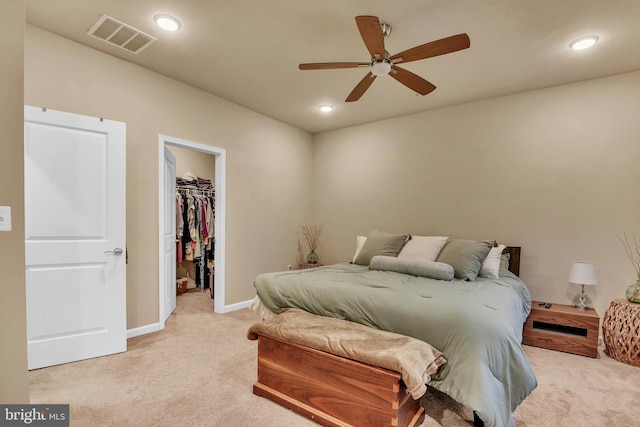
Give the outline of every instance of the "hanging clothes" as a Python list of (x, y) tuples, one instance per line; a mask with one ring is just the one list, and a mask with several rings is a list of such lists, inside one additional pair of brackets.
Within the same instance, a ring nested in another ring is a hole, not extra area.
[(182, 262), (183, 260), (192, 261), (196, 267), (195, 276), (195, 284), (203, 290), (211, 284), (211, 271), (209, 267), (213, 265), (214, 255), (215, 201), (215, 191), (208, 180), (199, 178), (196, 180), (183, 178), (177, 179), (176, 194), (176, 227), (177, 261)]

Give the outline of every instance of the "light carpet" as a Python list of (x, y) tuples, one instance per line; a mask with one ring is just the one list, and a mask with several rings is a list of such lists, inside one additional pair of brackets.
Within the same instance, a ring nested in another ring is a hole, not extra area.
[[(31, 404), (69, 403), (71, 426), (281, 426), (293, 427), (312, 426), (316, 424), (266, 399), (252, 394), (252, 386), (256, 379), (257, 342), (246, 339), (246, 331), (259, 318), (247, 308), (222, 315), (212, 312), (212, 301), (208, 293), (189, 292), (177, 297), (177, 308), (167, 321), (164, 330), (128, 340), (128, 352), (37, 370), (29, 372)], [(640, 368), (627, 365), (610, 358), (600, 348), (598, 359), (524, 346), (538, 380), (538, 387), (515, 411), (518, 427), (577, 426), (638, 426), (637, 406), (640, 402)], [(422, 400), (426, 414), (420, 425), (424, 427), (473, 426), (472, 412), (438, 391), (430, 389)]]

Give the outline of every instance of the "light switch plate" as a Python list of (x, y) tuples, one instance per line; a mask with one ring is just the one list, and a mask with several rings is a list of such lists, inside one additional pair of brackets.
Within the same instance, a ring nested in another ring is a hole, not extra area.
[(0, 206), (0, 231), (11, 231), (11, 207), (7, 206)]

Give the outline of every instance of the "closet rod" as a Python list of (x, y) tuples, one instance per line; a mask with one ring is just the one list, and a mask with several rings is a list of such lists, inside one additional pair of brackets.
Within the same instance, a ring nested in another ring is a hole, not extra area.
[(176, 190), (181, 191), (179, 190), (195, 191), (204, 193), (208, 193), (210, 195), (215, 194), (215, 188), (205, 188), (194, 186), (185, 185), (181, 185), (177, 184), (176, 186)]

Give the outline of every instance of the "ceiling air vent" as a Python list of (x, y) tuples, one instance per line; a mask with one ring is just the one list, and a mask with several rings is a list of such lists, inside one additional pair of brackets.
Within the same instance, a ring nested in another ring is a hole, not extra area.
[(121, 48), (131, 53), (135, 54), (139, 53), (157, 40), (156, 38), (115, 19), (107, 15), (102, 16), (87, 33), (87, 34), (102, 40), (108, 43)]

